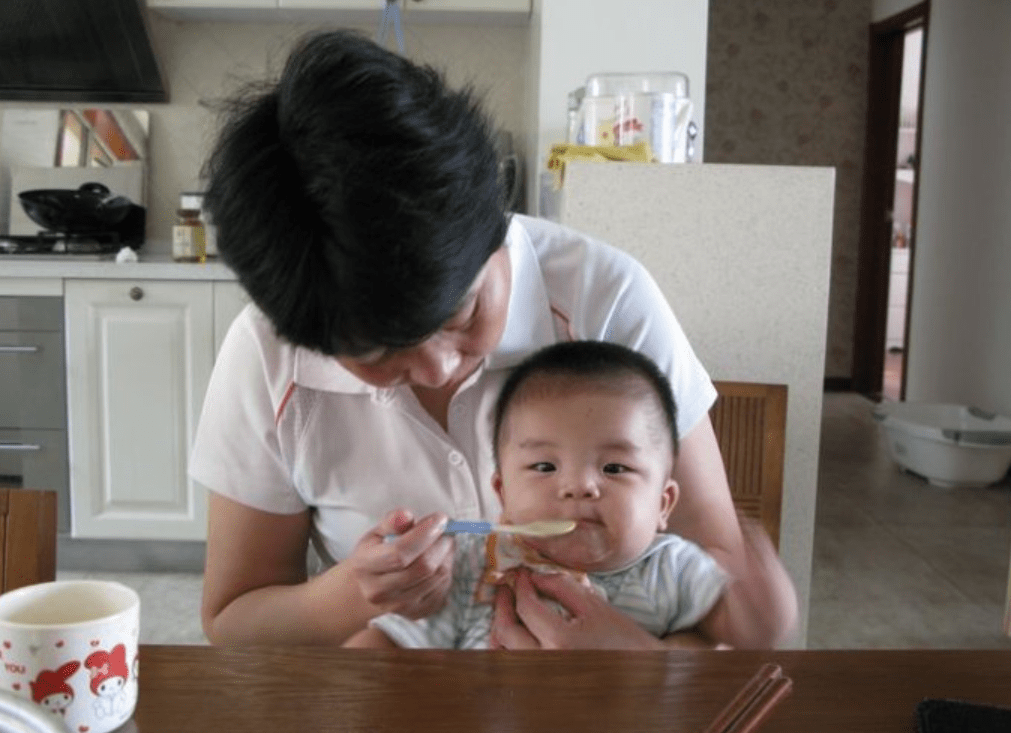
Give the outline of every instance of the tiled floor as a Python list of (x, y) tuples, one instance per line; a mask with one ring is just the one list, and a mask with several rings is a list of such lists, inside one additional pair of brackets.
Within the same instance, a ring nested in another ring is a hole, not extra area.
[[(872, 403), (856, 394), (828, 393), (825, 398), (808, 641), (808, 648), (1011, 648), (1011, 640), (1000, 633), (1011, 553), (1011, 485), (982, 489), (940, 489), (899, 471), (887, 456), (886, 448), (870, 415)], [(91, 574), (100, 577), (115, 577), (137, 589), (142, 598), (142, 643), (206, 643), (199, 624), (200, 577), (193, 574)], [(79, 577), (85, 574), (62, 572), (60, 577)]]
[(882, 394), (886, 400), (899, 401), (901, 393), (901, 387), (904, 365), (904, 353), (901, 351), (894, 351), (888, 350), (885, 354), (885, 358), (883, 375)]
[(900, 471), (887, 455), (887, 447), (870, 415), (873, 403), (855, 394), (829, 393), (825, 395), (808, 640), (808, 648), (1011, 648), (1011, 641), (1001, 631), (1011, 552), (1011, 487), (1007, 483), (986, 489), (941, 489)]

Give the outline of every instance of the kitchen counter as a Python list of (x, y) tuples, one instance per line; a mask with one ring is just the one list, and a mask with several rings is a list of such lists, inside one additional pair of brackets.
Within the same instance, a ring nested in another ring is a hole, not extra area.
[(0, 278), (53, 279), (81, 278), (88, 279), (147, 279), (170, 280), (235, 280), (235, 275), (223, 262), (211, 260), (205, 263), (189, 263), (177, 262), (164, 255), (140, 256), (140, 262), (117, 264), (112, 256), (107, 259), (93, 259), (88, 256), (64, 255), (9, 255), (0, 255)]

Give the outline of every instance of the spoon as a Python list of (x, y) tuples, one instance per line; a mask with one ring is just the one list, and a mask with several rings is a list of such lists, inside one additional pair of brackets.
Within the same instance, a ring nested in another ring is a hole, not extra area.
[(488, 534), (496, 532), (538, 537), (545, 537), (566, 534), (576, 528), (576, 522), (572, 520), (545, 520), (513, 525), (482, 522), (449, 520), (444, 530), (444, 534), (470, 533), (475, 534)]

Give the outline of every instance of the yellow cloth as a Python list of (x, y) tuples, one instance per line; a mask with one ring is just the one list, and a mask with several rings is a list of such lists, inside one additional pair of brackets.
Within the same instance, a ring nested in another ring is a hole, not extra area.
[(561, 143), (553, 145), (549, 154), (547, 162), (547, 169), (553, 172), (555, 190), (559, 190), (562, 186), (564, 179), (564, 170), (567, 163), (574, 160), (579, 160), (603, 162), (613, 161), (632, 162), (654, 162), (655, 158), (647, 141), (641, 141), (632, 145), (619, 146), (609, 145), (580, 145)]
[(475, 590), (475, 601), (488, 604), (494, 600), (496, 586), (504, 584), (512, 587), (515, 580), (515, 571), (522, 566), (535, 572), (544, 573), (565, 573), (576, 579), (579, 583), (606, 596), (600, 588), (593, 584), (586, 573), (561, 566), (548, 559), (526, 544), (515, 535), (504, 533), (494, 533), (488, 536), (485, 545), (485, 565), (483, 574)]

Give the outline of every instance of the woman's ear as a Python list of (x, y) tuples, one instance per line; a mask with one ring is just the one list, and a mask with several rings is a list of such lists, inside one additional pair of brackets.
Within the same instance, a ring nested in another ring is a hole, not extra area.
[(491, 480), (492, 486), (494, 490), (498, 496), (501, 503), (502, 499), (502, 480), (500, 471), (496, 469), (493, 474)]
[(679, 498), (679, 487), (677, 483), (673, 478), (669, 478), (664, 487), (660, 499), (660, 510), (658, 518), (658, 531), (662, 532), (666, 531), (668, 519)]

